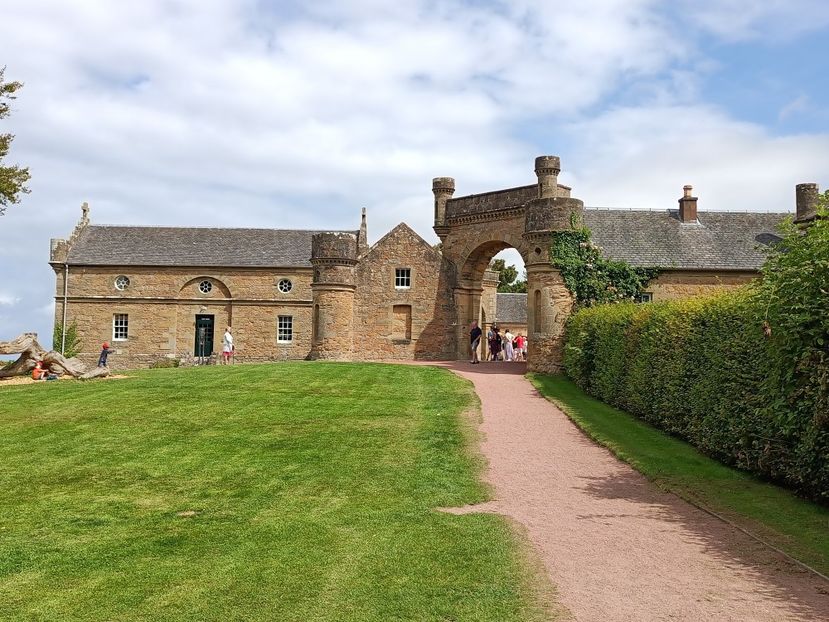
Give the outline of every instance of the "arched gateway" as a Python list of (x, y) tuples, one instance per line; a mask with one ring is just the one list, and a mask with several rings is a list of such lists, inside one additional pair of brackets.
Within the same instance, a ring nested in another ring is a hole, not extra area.
[(544, 372), (557, 371), (561, 365), (564, 322), (572, 309), (573, 299), (560, 274), (550, 263), (549, 251), (555, 232), (570, 228), (572, 217), (582, 218), (583, 202), (570, 197), (570, 188), (557, 183), (561, 160), (555, 156), (539, 156), (535, 161), (536, 184), (514, 188), (454, 198), (455, 182), (453, 178), (442, 177), (432, 180), (435, 200), (434, 230), (441, 240), (445, 259), (453, 265), (455, 278), (452, 287), (457, 323), (457, 358), (469, 357), (467, 330), (473, 320), (482, 321), (481, 300), (484, 272), (495, 253), (512, 246), (521, 253), (527, 269), (527, 328), (529, 339), (528, 370)]

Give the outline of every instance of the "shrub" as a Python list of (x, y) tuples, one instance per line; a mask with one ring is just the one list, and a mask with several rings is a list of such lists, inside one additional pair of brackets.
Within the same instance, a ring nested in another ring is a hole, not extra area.
[(66, 329), (65, 342), (64, 346), (63, 323), (55, 323), (53, 331), (52, 348), (57, 351), (60, 351), (62, 346), (64, 347), (62, 354), (67, 358), (72, 358), (81, 352), (82, 347), (82, 343), (79, 336), (76, 322), (74, 320)]
[(150, 365), (150, 369), (175, 368), (179, 367), (180, 363), (179, 359), (173, 358), (162, 358), (157, 360)]
[(822, 502), (829, 503), (829, 217), (822, 207), (819, 219), (806, 229), (785, 225), (783, 241), (772, 252), (763, 269), (763, 280), (739, 290), (709, 297), (641, 305), (601, 305), (579, 310), (568, 321), (564, 359), (565, 372), (583, 389), (602, 400), (626, 410), (671, 433), (681, 436), (705, 452), (727, 463), (788, 485)]

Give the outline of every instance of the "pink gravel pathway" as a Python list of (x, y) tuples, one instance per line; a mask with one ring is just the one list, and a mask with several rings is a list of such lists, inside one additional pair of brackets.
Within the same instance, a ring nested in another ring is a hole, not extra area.
[(558, 591), (560, 600), (577, 621), (774, 621), (829, 620), (829, 584), (735, 529), (648, 482), (643, 476), (583, 435), (559, 409), (539, 395), (524, 377), (525, 364), (456, 362), (443, 365), (473, 382), (482, 403), (482, 451), (489, 463), (485, 478), (493, 486), (495, 500), (467, 510), (504, 514), (522, 524)]

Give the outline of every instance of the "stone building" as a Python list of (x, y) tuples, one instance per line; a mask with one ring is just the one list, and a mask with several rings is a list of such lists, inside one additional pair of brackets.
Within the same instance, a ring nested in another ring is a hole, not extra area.
[[(572, 298), (548, 256), (553, 234), (582, 219), (607, 256), (662, 270), (648, 288), (647, 297), (657, 300), (735, 286), (755, 277), (764, 258), (762, 246), (774, 242), (777, 225), (788, 213), (697, 212), (697, 200), (687, 185), (678, 209), (647, 211), (584, 208), (583, 202), (570, 196), (571, 188), (558, 184), (559, 158), (544, 155), (535, 160), (536, 184), (454, 198), (455, 181), (445, 177), (433, 179), (434, 229), (443, 244), (435, 248), (404, 223), (397, 226), (372, 246), (368, 246), (365, 211), (359, 228), (351, 231), (108, 226), (91, 225), (87, 206), (70, 238), (51, 240), (50, 264), (56, 275), (56, 324), (77, 325), (85, 361), (92, 362), (104, 340), (113, 343), (115, 366), (143, 366), (164, 358), (188, 358), (217, 353), (225, 326), (233, 326), (237, 361), (304, 359), (372, 360), (383, 359), (452, 359), (468, 357), (468, 326), (474, 318), (485, 324), (497, 319), (503, 306), (530, 337), (529, 369), (552, 372), (560, 363), (562, 328), (572, 308)], [(502, 298), (494, 293), (498, 275), (486, 270), (495, 254), (512, 246), (525, 260), (529, 292), (519, 313), (521, 297)], [(813, 216), (817, 186), (798, 185), (797, 218), (804, 221)]]

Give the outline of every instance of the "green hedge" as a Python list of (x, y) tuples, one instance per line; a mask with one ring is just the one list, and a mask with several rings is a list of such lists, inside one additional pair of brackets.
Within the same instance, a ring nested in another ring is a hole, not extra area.
[(724, 462), (787, 485), (821, 502), (829, 502), (829, 418), (825, 409), (829, 399), (829, 357), (807, 356), (809, 365), (802, 366), (804, 346), (791, 355), (792, 330), (802, 332), (802, 326), (785, 327), (781, 321), (769, 338), (762, 329), (769, 316), (768, 304), (755, 288), (711, 297), (661, 303), (604, 305), (580, 310), (568, 322), (564, 364), (567, 374), (581, 387), (599, 399), (637, 415), (660, 428), (684, 438), (708, 454)]

